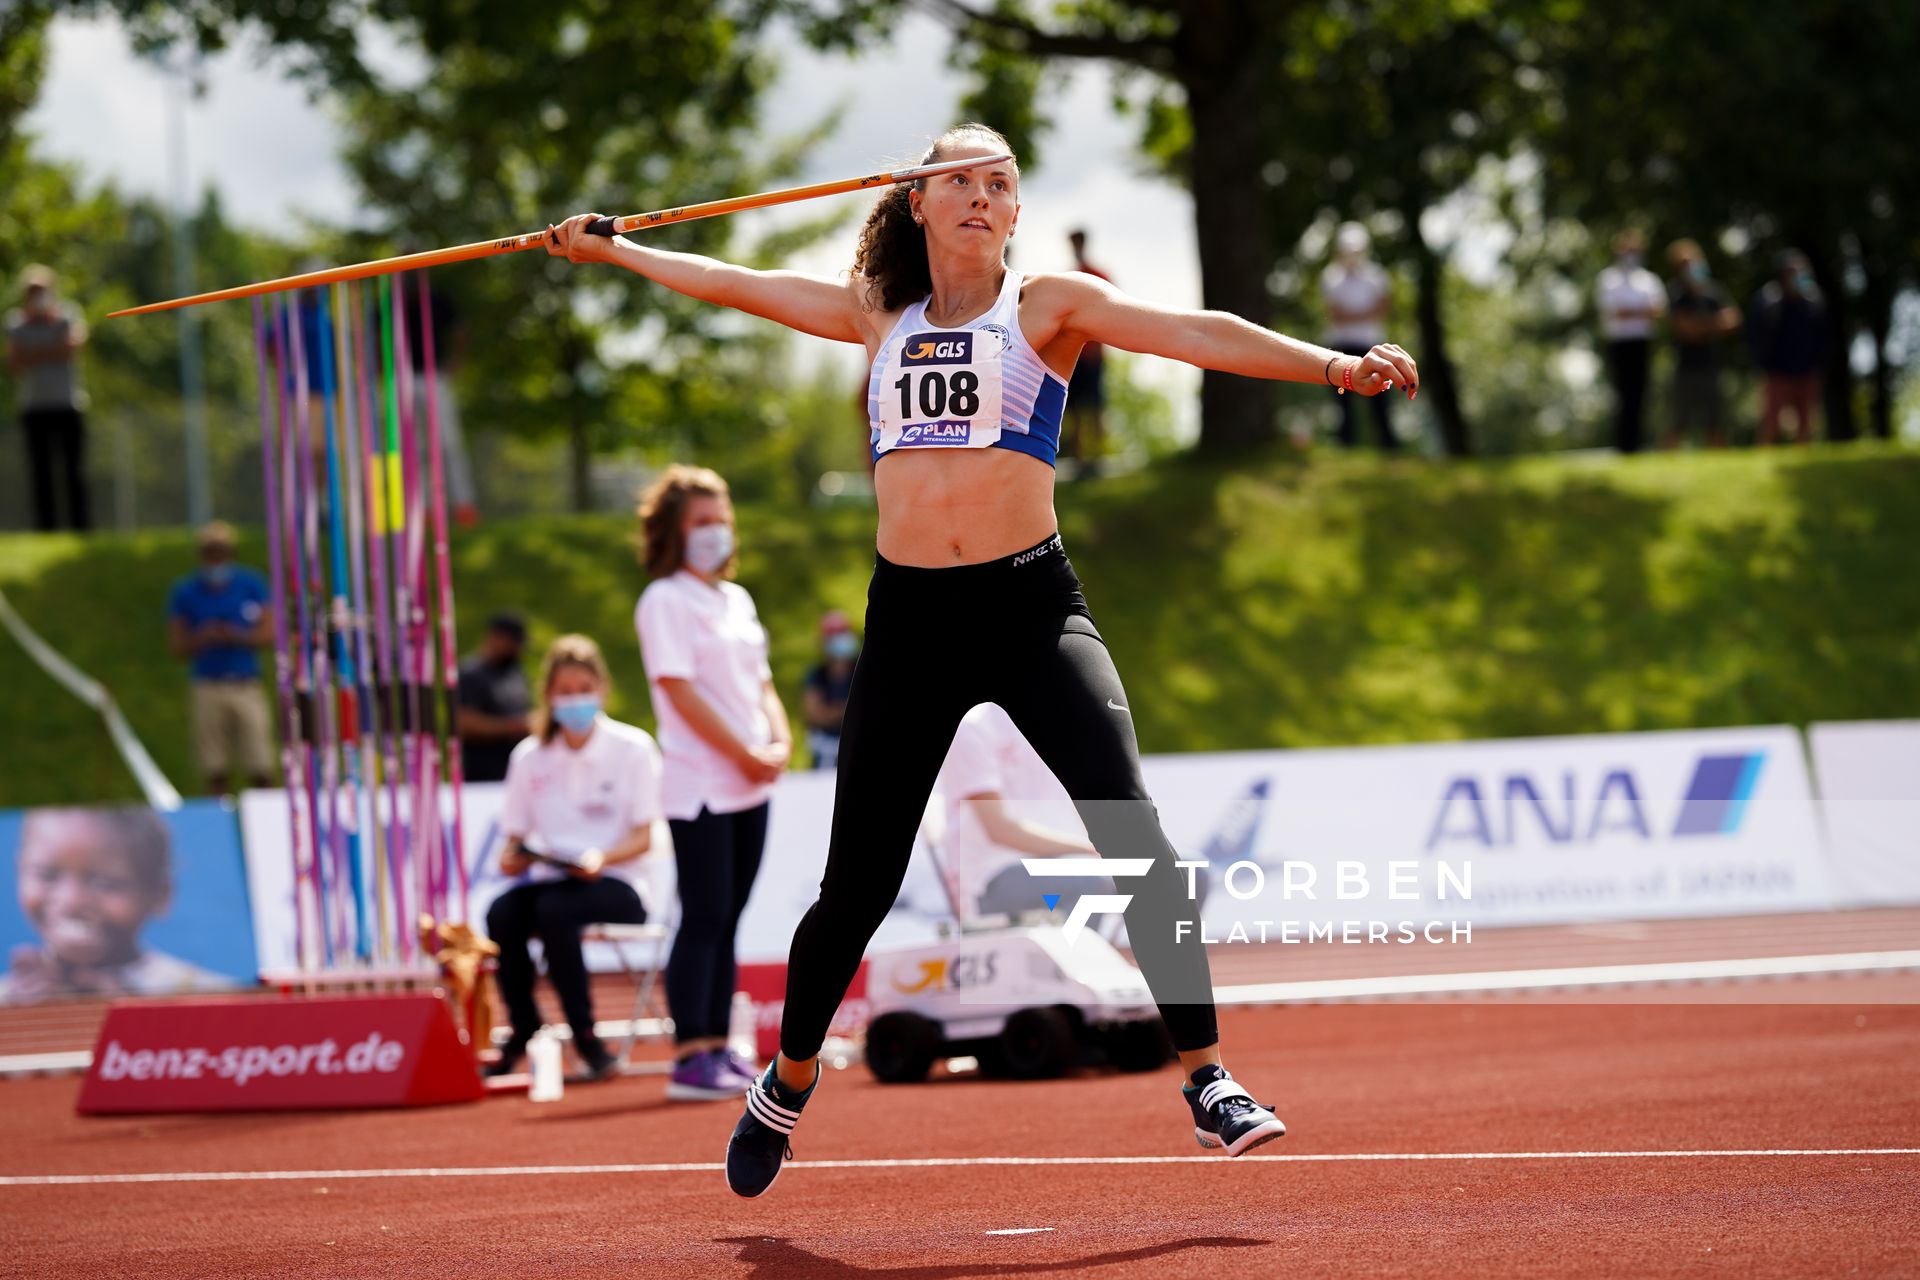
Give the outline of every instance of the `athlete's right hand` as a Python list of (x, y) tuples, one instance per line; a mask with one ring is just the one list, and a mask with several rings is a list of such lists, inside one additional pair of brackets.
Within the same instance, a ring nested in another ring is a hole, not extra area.
[(556, 226), (550, 224), (547, 233), (547, 251), (550, 256), (564, 257), (571, 263), (605, 262), (611, 260), (614, 246), (614, 237), (587, 234), (585, 228), (589, 222), (604, 215), (589, 213), (572, 216)]

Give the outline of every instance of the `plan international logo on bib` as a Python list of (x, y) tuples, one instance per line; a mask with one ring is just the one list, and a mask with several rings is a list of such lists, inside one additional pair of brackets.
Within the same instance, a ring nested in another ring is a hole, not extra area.
[(905, 340), (902, 346), (901, 364), (906, 367), (922, 367), (934, 365), (967, 364), (971, 362), (973, 353), (973, 332), (943, 334), (927, 333), (912, 335)]
[(944, 420), (935, 422), (909, 424), (902, 429), (900, 446), (965, 446), (969, 443), (971, 423), (964, 421)]

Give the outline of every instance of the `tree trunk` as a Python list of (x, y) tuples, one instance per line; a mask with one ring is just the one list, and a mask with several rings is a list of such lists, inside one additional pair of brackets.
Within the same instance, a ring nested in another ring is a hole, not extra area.
[(1864, 252), (1866, 271), (1866, 286), (1863, 296), (1867, 323), (1874, 342), (1875, 362), (1872, 378), (1873, 396), (1870, 414), (1870, 426), (1873, 434), (1884, 441), (1892, 439), (1893, 395), (1889, 366), (1890, 338), (1894, 292), (1881, 263), (1872, 252)]
[[(1249, 59), (1240, 59), (1223, 75), (1212, 74), (1212, 66), (1186, 68), (1183, 79), (1193, 131), (1190, 182), (1194, 203), (1203, 306), (1233, 313), (1264, 327), (1271, 323), (1272, 302), (1266, 283), (1276, 257), (1267, 231), (1258, 184), (1260, 146)], [(1273, 383), (1209, 370), (1203, 375), (1199, 449), (1210, 454), (1270, 445), (1280, 437)]]
[(583, 414), (577, 406), (569, 425), (569, 469), (571, 506), (574, 513), (585, 514), (592, 510), (591, 478), (592, 455), (589, 426)]
[(1472, 450), (1471, 432), (1460, 403), (1454, 368), (1447, 353), (1441, 299), (1445, 263), (1427, 241), (1419, 221), (1424, 204), (1410, 187), (1408, 204), (1401, 210), (1416, 258), (1417, 284), (1416, 310), (1420, 344), (1413, 354), (1420, 367), (1421, 391), (1429, 395), (1439, 425), (1444, 453), (1450, 457), (1470, 457)]
[[(1843, 279), (1844, 263), (1835, 261), (1824, 248), (1807, 248), (1806, 253), (1827, 307), (1828, 341), (1827, 366), (1823, 386), (1827, 440), (1850, 441), (1858, 437), (1853, 408), (1853, 376), (1850, 358), (1852, 323), (1850, 302)], [(1818, 243), (1809, 238), (1808, 244)]]

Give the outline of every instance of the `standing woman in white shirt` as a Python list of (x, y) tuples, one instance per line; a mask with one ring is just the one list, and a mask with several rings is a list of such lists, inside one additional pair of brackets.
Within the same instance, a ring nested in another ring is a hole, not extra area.
[[(1365, 226), (1357, 222), (1342, 223), (1335, 236), (1336, 257), (1321, 276), (1320, 289), (1332, 322), (1328, 348), (1350, 355), (1362, 356), (1386, 339), (1386, 322), (1391, 310), (1391, 283), (1385, 270), (1370, 257), (1370, 236)], [(1369, 400), (1383, 451), (1396, 451), (1399, 443), (1390, 426), (1390, 397), (1378, 396)], [(1336, 395), (1341, 415), (1339, 438), (1345, 448), (1359, 447), (1358, 409), (1347, 396)]]
[(791, 756), (791, 729), (771, 679), (767, 637), (748, 591), (731, 580), (736, 564), (734, 520), (726, 482), (710, 469), (675, 464), (644, 493), (640, 506), (646, 570), (653, 580), (639, 598), (636, 623), (665, 758), (664, 796), (675, 852), (682, 912), (667, 970), (668, 1004), (675, 1024), (676, 1058), (667, 1096), (684, 1099), (738, 1099), (758, 1069), (726, 1046), (735, 982), (735, 934), (763, 854), (771, 793)]
[(527, 944), (536, 936), (543, 944), (548, 974), (572, 1030), (574, 1047), (594, 1080), (611, 1076), (619, 1064), (597, 1038), (579, 932), (587, 923), (645, 923), (646, 914), (635, 887), (639, 858), (650, 849), (653, 824), (661, 814), (661, 758), (653, 739), (643, 729), (607, 718), (602, 709), (611, 682), (596, 642), (583, 635), (559, 636), (546, 655), (532, 735), (518, 743), (508, 762), (502, 825), (508, 841), (499, 867), (522, 882), (501, 895), (487, 911), (487, 935), (501, 948), (498, 982), (511, 1019), (512, 1035), (492, 1073), (511, 1071), (541, 1022), (533, 997), (534, 971)]
[(1659, 277), (1643, 265), (1645, 241), (1639, 232), (1627, 229), (1614, 238), (1615, 261), (1600, 273), (1596, 291), (1609, 373), (1616, 393), (1615, 446), (1621, 455), (1640, 452), (1643, 442), (1644, 409), (1651, 359), (1653, 328), (1667, 310), (1667, 292)]

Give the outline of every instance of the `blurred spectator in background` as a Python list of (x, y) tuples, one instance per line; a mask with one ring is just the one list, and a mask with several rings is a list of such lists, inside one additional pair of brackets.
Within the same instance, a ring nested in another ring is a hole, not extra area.
[(838, 609), (824, 613), (821, 623), (822, 660), (808, 671), (805, 678), (803, 696), (807, 738), (813, 769), (836, 768), (842, 724), (854, 668), (860, 645), (846, 614)]
[(654, 825), (661, 812), (661, 754), (650, 734), (603, 713), (611, 684), (601, 651), (590, 637), (566, 634), (556, 639), (546, 655), (542, 676), (542, 706), (533, 731), (511, 753), (500, 825), (507, 839), (499, 869), (519, 882), (492, 902), (486, 917), (487, 936), (500, 947), (498, 983), (510, 1016), (511, 1035), (488, 1074), (510, 1073), (543, 1023), (534, 998), (535, 971), (528, 944), (537, 937), (542, 943), (549, 981), (558, 997), (589, 1080), (605, 1080), (616, 1073), (620, 1062), (598, 1039), (580, 933), (587, 923), (644, 924), (648, 916), (639, 893), (639, 859), (650, 850)]
[[(1341, 224), (1335, 236), (1335, 257), (1320, 277), (1320, 291), (1332, 321), (1327, 346), (1346, 354), (1364, 356), (1376, 345), (1386, 341), (1386, 320), (1391, 308), (1391, 285), (1386, 271), (1370, 258), (1370, 234), (1358, 221)], [(1338, 440), (1348, 448), (1359, 446), (1356, 396), (1336, 395), (1341, 417)], [(1368, 400), (1384, 450), (1393, 451), (1399, 446), (1390, 424), (1390, 396), (1381, 395)]]
[(64, 492), (67, 526), (84, 531), (91, 527), (85, 472), (84, 400), (76, 372), (76, 354), (89, 335), (79, 310), (63, 304), (55, 294), (56, 277), (48, 267), (33, 264), (22, 273), (22, 308), (7, 317), (7, 352), (9, 368), (17, 384), (20, 413), (27, 453), (35, 527), (46, 531), (60, 527), (57, 496)]
[(651, 580), (636, 606), (636, 624), (664, 755), (664, 809), (671, 829), (682, 914), (669, 959), (665, 985), (677, 1044), (666, 1096), (684, 1100), (738, 1100), (758, 1068), (727, 1045), (736, 983), (735, 937), (764, 853), (773, 788), (789, 766), (792, 731), (771, 676), (768, 636), (748, 591), (732, 579), (737, 565), (734, 514), (726, 481), (712, 470), (674, 463), (641, 496), (643, 562)]
[(13, 948), (8, 972), (0, 978), (0, 1003), (21, 1003), (77, 995), (156, 996), (233, 988), (233, 980), (141, 944), (139, 934), (150, 920), (165, 913), (172, 899), (170, 832), (152, 808), (48, 808), (29, 811), (22, 824), (18, 858), (19, 909), (41, 942)]
[(1827, 314), (1808, 260), (1800, 251), (1790, 249), (1777, 256), (1775, 278), (1758, 291), (1749, 309), (1747, 337), (1763, 380), (1759, 442), (1764, 445), (1777, 444), (1781, 414), (1790, 409), (1794, 418), (1794, 441), (1804, 443), (1812, 438), (1814, 409), (1818, 400), (1827, 340)]
[(1111, 881), (1029, 875), (1021, 858), (1095, 854), (1069, 794), (999, 705), (985, 702), (973, 707), (961, 720), (935, 783), (935, 793), (945, 803), (944, 830), (938, 842), (942, 870), (963, 923), (989, 915), (1019, 916), (1048, 909), (1042, 895), (1060, 894), (1057, 908), (1069, 911), (1082, 893), (1113, 893)]
[[(1078, 474), (1097, 474), (1105, 450), (1104, 417), (1106, 402), (1104, 382), (1105, 362), (1104, 345), (1089, 341), (1082, 348), (1070, 379), (1064, 413), (1062, 452), (1078, 460)], [(1068, 237), (1077, 270), (1111, 282), (1112, 277), (1089, 261), (1086, 255), (1087, 232), (1076, 228)]]
[(211, 521), (198, 534), (200, 569), (176, 583), (169, 600), (169, 642), (174, 653), (190, 662), (192, 734), (199, 763), (214, 794), (226, 794), (232, 770), (239, 768), (255, 788), (268, 786), (273, 751), (271, 713), (261, 682), (258, 650), (270, 642), (269, 589), (258, 572), (234, 564), (235, 532), (225, 521)]
[(1638, 231), (1626, 230), (1614, 238), (1614, 262), (1600, 273), (1597, 286), (1597, 298), (1609, 371), (1616, 395), (1615, 446), (1622, 455), (1640, 451), (1644, 437), (1644, 411), (1654, 322), (1666, 311), (1666, 293), (1658, 277), (1643, 265), (1645, 241)]
[(1701, 434), (1707, 446), (1718, 448), (1727, 444), (1725, 395), (1722, 383), (1720, 344), (1740, 328), (1741, 316), (1724, 289), (1713, 280), (1701, 246), (1689, 238), (1673, 242), (1668, 251), (1673, 275), (1669, 287), (1670, 325), (1676, 360), (1671, 387), (1671, 420), (1663, 444), (1668, 449), (1676, 447), (1683, 435)]
[(527, 638), (526, 624), (516, 613), (499, 613), (490, 618), (480, 650), (460, 665), (458, 676), (458, 716), (456, 730), (460, 738), (465, 781), (504, 781), (514, 746), (530, 733), (533, 702), (529, 683), (521, 664)]

